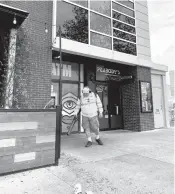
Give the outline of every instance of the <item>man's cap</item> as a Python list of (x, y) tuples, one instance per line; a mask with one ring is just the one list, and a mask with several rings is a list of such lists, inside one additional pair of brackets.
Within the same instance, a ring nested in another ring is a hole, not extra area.
[(91, 90), (87, 87), (84, 87), (82, 91), (82, 93), (89, 93), (90, 91)]

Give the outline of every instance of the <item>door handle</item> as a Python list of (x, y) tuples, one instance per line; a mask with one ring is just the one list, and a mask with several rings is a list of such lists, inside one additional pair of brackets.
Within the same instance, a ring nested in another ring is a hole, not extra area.
[(119, 113), (118, 108), (120, 107), (116, 106), (116, 115), (118, 115), (118, 111)]

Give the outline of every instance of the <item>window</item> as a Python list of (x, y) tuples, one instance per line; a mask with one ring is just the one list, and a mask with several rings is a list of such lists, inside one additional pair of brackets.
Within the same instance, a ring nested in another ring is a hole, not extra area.
[(130, 26), (117, 21), (113, 20), (113, 27), (123, 30), (127, 32), (129, 32), (135, 34), (136, 32), (135, 31), (135, 27)]
[(91, 12), (90, 17), (90, 25), (91, 29), (96, 31), (110, 35), (111, 35), (111, 19), (109, 19), (100, 15), (96, 14)]
[(135, 17), (134, 11), (131, 10), (118, 4), (113, 2), (112, 7), (113, 5), (113, 9), (120, 12), (125, 14), (129, 16)]
[(119, 38), (121, 38), (132, 42), (136, 42), (136, 36), (130, 34), (117, 30), (114, 29), (113, 31), (113, 35)]
[[(63, 67), (62, 68), (62, 80), (66, 80), (77, 81), (79, 80), (79, 65), (76, 63), (64, 61), (62, 63)], [(59, 80), (60, 78), (60, 66), (59, 62), (55, 61), (53, 61), (52, 64), (52, 79), (55, 80)]]
[(92, 32), (91, 31), (91, 36), (90, 34), (91, 40), (91, 45), (98, 46), (104, 48), (111, 49), (112, 47), (112, 39), (113, 38), (102, 35)]
[(68, 0), (71, 2), (78, 4), (87, 8), (88, 6), (88, 0), (77, 0), (79, 1), (72, 0)]
[(111, 16), (111, 1), (107, 0), (109, 1), (96, 1), (90, 0), (90, 9), (98, 12), (108, 16)]
[(122, 14), (118, 13), (114, 11), (113, 12), (113, 18), (121, 21), (132, 25), (135, 26), (135, 19), (129, 17)]
[(134, 44), (124, 41), (116, 39), (114, 39), (113, 42), (113, 48), (116, 52), (117, 51), (129, 54), (136, 55), (137, 51), (136, 50), (136, 44)]
[(80, 42), (88, 44), (88, 11), (85, 9), (81, 8), (77, 6), (72, 5), (68, 3), (60, 1), (57, 1), (57, 32), (58, 30), (58, 26), (60, 25), (62, 29), (62, 37)]
[(134, 9), (134, 3), (130, 1), (127, 0), (123, 1), (115, 0), (116, 2), (120, 2), (119, 3), (124, 5), (130, 8)]

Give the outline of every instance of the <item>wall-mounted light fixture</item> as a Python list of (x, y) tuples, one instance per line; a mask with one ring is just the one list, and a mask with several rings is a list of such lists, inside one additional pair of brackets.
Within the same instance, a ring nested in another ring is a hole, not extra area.
[(47, 24), (45, 22), (45, 33), (48, 33)]
[(17, 25), (15, 24), (17, 24), (16, 16), (14, 14), (13, 24)]

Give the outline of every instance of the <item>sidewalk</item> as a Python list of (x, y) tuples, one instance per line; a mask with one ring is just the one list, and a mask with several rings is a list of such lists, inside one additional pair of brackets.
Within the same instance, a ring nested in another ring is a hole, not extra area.
[(0, 194), (36, 194), (73, 194), (73, 186), (77, 183), (81, 183), (83, 188), (94, 192), (94, 194), (173, 194), (174, 190), (174, 140), (174, 130), (170, 129), (160, 129), (158, 130), (143, 132), (117, 131), (103, 132), (101, 134), (105, 146), (99, 146), (95, 143), (89, 148), (85, 148), (84, 145), (86, 141), (84, 134), (76, 134), (69, 136), (62, 136), (62, 154), (59, 166), (40, 169), (2, 177), (0, 177)]

